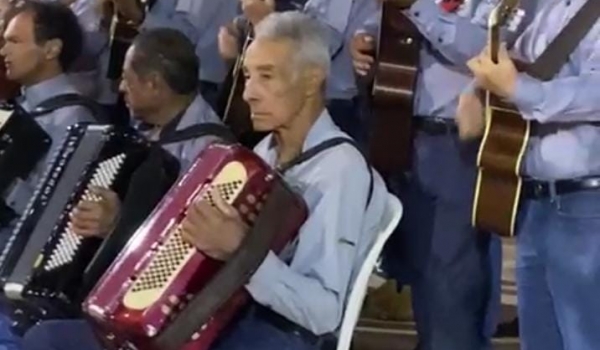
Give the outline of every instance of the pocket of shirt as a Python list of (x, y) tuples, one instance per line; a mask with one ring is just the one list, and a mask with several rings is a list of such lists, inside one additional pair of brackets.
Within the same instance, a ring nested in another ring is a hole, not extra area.
[(589, 191), (575, 192), (559, 196), (557, 199), (556, 204), (557, 211), (559, 215), (566, 218), (581, 219), (600, 219), (600, 190), (591, 190)]

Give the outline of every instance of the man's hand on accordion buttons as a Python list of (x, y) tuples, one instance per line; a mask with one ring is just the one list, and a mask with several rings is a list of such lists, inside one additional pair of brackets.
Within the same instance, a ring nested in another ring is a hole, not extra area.
[(217, 191), (213, 191), (212, 195), (215, 203), (215, 207), (206, 201), (199, 201), (191, 205), (188, 209), (186, 217), (182, 223), (182, 234), (183, 238), (203, 253), (217, 260), (228, 260), (231, 255), (238, 249), (245, 235), (248, 231), (249, 227), (243, 220), (236, 209), (226, 202)]
[(91, 192), (101, 199), (98, 201), (81, 201), (74, 210), (71, 215), (71, 228), (75, 233), (85, 237), (105, 237), (111, 232), (115, 225), (119, 214), (121, 205), (117, 194), (109, 190), (102, 188), (94, 187)]

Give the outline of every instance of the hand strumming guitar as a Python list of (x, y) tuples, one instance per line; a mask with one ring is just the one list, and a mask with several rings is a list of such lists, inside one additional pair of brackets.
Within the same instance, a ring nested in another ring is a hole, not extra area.
[(483, 105), (481, 98), (474, 92), (467, 92), (460, 95), (460, 97), (455, 118), (459, 133), (459, 138), (465, 141), (475, 139), (481, 137), (485, 130), (485, 117)]
[(505, 45), (501, 45), (498, 54), (498, 63), (494, 63), (491, 58), (489, 47), (485, 48), (482, 53), (468, 61), (467, 64), (474, 76), (477, 87), (487, 90), (500, 97), (508, 99), (514, 95), (518, 74), (516, 67), (509, 55)]
[(375, 38), (372, 36), (365, 33), (359, 33), (354, 36), (351, 42), (351, 54), (352, 56), (354, 69), (357, 74), (361, 76), (366, 76), (371, 68), (374, 62)]
[(243, 13), (246, 18), (255, 26), (267, 16), (275, 11), (275, 0), (240, 0)]

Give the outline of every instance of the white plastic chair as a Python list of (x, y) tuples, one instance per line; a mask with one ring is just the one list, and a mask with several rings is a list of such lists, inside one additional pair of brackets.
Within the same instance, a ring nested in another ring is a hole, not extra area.
[(349, 350), (351, 345), (355, 327), (362, 308), (368, 285), (369, 280), (386, 242), (391, 235), (401, 219), (403, 211), (402, 203), (393, 195), (388, 193), (386, 201), (385, 211), (379, 226), (379, 231), (375, 240), (359, 270), (348, 297), (339, 334), (337, 346), (337, 350)]

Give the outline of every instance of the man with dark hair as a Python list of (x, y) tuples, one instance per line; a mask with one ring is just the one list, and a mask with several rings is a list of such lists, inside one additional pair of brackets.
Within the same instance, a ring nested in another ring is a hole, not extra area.
[[(11, 8), (7, 14), (7, 25), (3, 35), (4, 44), (0, 52), (4, 60), (7, 79), (22, 85), (22, 95), (17, 102), (27, 112), (44, 109), (48, 112), (40, 115), (36, 120), (52, 139), (52, 145), (44, 160), (40, 161), (37, 168), (26, 181), (18, 183), (6, 196), (6, 201), (17, 214), (21, 214), (32, 194), (49, 160), (64, 137), (69, 126), (78, 122), (94, 121), (93, 112), (81, 105), (63, 104), (56, 108), (49, 108), (48, 104), (65, 95), (79, 95), (78, 91), (69, 83), (64, 73), (74, 62), (81, 52), (82, 44), (82, 34), (77, 19), (70, 9), (63, 5), (31, 1), (23, 1)], [(5, 316), (0, 314), (0, 348), (12, 350), (16, 342), (9, 329), (10, 322)], [(2, 247), (13, 227), (15, 222), (0, 230), (0, 248)]]
[[(162, 28), (142, 32), (135, 40), (126, 55), (120, 89), (124, 94), (126, 103), (140, 130), (151, 140), (155, 141), (179, 160), (182, 175), (200, 152), (209, 144), (221, 139), (227, 138), (229, 134), (215, 113), (198, 93), (198, 82), (197, 77), (199, 66), (194, 45), (181, 33), (175, 29)], [(95, 188), (93, 190), (101, 200), (93, 202), (80, 202), (72, 216), (72, 228), (76, 233), (86, 237), (105, 237), (111, 233), (117, 223), (120, 210), (120, 203), (116, 193), (105, 189)], [(57, 342), (67, 344), (74, 338), (78, 346), (69, 348), (85, 348), (84, 344), (93, 342), (94, 336), (84, 320), (57, 320), (42, 323), (56, 330)], [(51, 343), (42, 344), (36, 341), (35, 347), (47, 346), (51, 348), (58, 346)], [(221, 125), (222, 129), (214, 130), (214, 125)], [(208, 124), (212, 127), (209, 131), (205, 128)]]
[[(65, 5), (33, 1), (25, 1), (9, 10), (7, 25), (4, 35), (5, 43), (0, 52), (4, 59), (7, 78), (22, 85), (22, 95), (18, 102), (27, 111), (45, 107), (46, 102), (61, 95), (79, 93), (73, 86), (69, 84), (64, 72), (69, 69), (81, 52), (82, 44), (82, 32), (75, 15)], [(59, 144), (68, 126), (83, 121), (95, 121), (90, 110), (81, 105), (69, 105), (62, 108), (58, 108), (38, 118), (38, 122), (53, 139), (50, 155)], [(42, 162), (38, 173), (28, 181), (34, 186), (46, 162)]]

